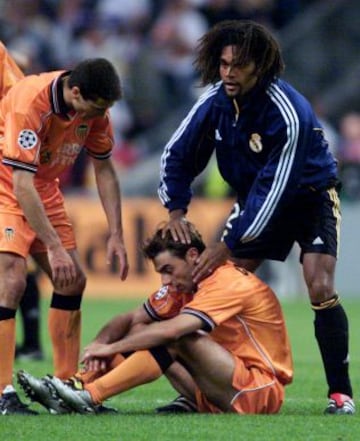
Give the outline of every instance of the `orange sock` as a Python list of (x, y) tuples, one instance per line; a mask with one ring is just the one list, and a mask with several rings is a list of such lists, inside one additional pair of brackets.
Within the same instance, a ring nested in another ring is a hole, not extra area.
[[(98, 378), (104, 375), (104, 371), (93, 371), (79, 370), (75, 375), (75, 377), (81, 381), (84, 384), (92, 383), (94, 381)], [(120, 364), (125, 360), (125, 356), (124, 358), (120, 353), (114, 356), (110, 362), (107, 371), (108, 372), (113, 369)]]
[(14, 364), (15, 350), (15, 339), (16, 335), (15, 318), (3, 320), (0, 321), (0, 395), (5, 387), (13, 383), (12, 377)]
[(136, 352), (124, 360), (123, 362), (108, 373), (91, 383), (86, 385), (85, 389), (89, 391), (95, 404), (96, 403), (100, 403), (106, 399), (119, 393), (123, 392), (136, 386), (141, 385), (153, 381), (162, 375), (162, 371), (159, 365), (150, 352), (146, 350)]
[(66, 379), (75, 374), (78, 369), (79, 354), (80, 346), (81, 310), (65, 310), (54, 308), (50, 308), (48, 318), (48, 327), (52, 342), (53, 348), (54, 375), (61, 379)]

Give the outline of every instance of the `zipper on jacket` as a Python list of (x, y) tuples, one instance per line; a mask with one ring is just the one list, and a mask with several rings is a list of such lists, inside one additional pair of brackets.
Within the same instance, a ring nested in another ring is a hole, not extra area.
[(237, 99), (233, 99), (233, 103), (235, 108), (235, 118), (233, 122), (233, 127), (235, 127), (237, 123), (239, 117), (240, 111), (239, 105), (238, 104), (236, 100)]

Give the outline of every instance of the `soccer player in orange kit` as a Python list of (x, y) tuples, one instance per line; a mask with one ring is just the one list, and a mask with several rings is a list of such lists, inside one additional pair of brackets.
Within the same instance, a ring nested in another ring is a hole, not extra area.
[(73, 229), (65, 210), (63, 197), (59, 189), (58, 177), (65, 168), (72, 165), (82, 148), (86, 149), (93, 163), (98, 191), (108, 222), (109, 234), (107, 245), (107, 258), (109, 262), (115, 254), (119, 259), (120, 278), (124, 281), (128, 272), (128, 264), (122, 229), (120, 187), (111, 159), (111, 151), (114, 143), (111, 123), (108, 110), (122, 95), (120, 80), (112, 64), (104, 58), (84, 60), (70, 71), (49, 72), (25, 77), (12, 86), (0, 104), (0, 341), (0, 414), (35, 414), (19, 400), (12, 383), (12, 377), (15, 349), (15, 314), (24, 291), (26, 282), (26, 257), (31, 255), (50, 278), (54, 288), (48, 317), (49, 331), (53, 347), (54, 373), (61, 378), (67, 378), (76, 372), (79, 352), (81, 317), (80, 309), (82, 296), (86, 283), (86, 278), (80, 264)]
[[(39, 301), (40, 293), (37, 281), (37, 272), (33, 260), (29, 258), (28, 265), (28, 270), (26, 287), (20, 304), (20, 308), (23, 324), (23, 331), (24, 337), (22, 346), (16, 347), (16, 358), (22, 358), (34, 360), (41, 360), (43, 357), (41, 347), (39, 331), (40, 327), (40, 310)], [(25, 77), (22, 68), (26, 70), (29, 66), (29, 60), (26, 55), (18, 52), (9, 53), (3, 43), (0, 40), (0, 100), (4, 97), (10, 88), (18, 81)]]
[[(84, 349), (83, 360), (88, 367), (108, 364), (112, 368), (109, 372), (80, 388), (73, 383), (54, 378), (47, 378), (49, 394), (57, 393), (59, 398), (73, 411), (81, 413), (96, 413), (96, 407), (105, 399), (136, 386), (156, 379), (176, 361), (182, 365), (182, 370), (173, 383), (177, 390), (189, 400), (196, 403), (197, 411), (211, 413), (232, 412), (243, 414), (278, 413), (284, 400), (284, 386), (292, 381), (293, 367), (290, 345), (280, 304), (272, 290), (256, 276), (229, 261), (219, 267), (196, 286), (192, 279), (192, 272), (198, 258), (205, 246), (198, 232), (192, 227), (190, 231), (191, 242), (185, 244), (174, 240), (168, 230), (164, 236), (161, 227), (144, 247), (144, 254), (154, 262), (155, 270), (160, 274), (164, 288), (149, 298), (143, 309), (153, 321), (137, 330), (122, 333), (124, 337), (101, 342), (96, 340)], [(33, 385), (38, 386), (35, 378), (26, 373), (19, 373), (19, 378), (26, 392)], [(127, 329), (114, 319), (112, 333), (108, 327), (108, 337)], [(127, 353), (127, 358), (115, 367), (111, 358)], [(178, 296), (177, 314), (171, 305)], [(183, 293), (191, 293), (191, 298), (185, 299)], [(147, 364), (143, 362), (146, 350), (148, 354)], [(169, 318), (169, 310), (173, 311)]]

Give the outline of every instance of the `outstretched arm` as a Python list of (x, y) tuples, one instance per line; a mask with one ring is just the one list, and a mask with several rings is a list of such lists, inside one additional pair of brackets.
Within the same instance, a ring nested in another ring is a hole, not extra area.
[(114, 167), (110, 158), (102, 160), (93, 159), (97, 188), (107, 218), (110, 234), (107, 246), (107, 261), (110, 265), (113, 256), (116, 255), (118, 257), (120, 265), (120, 275), (122, 281), (127, 278), (129, 268), (128, 263), (127, 254), (124, 242), (122, 222), (121, 200), (120, 185)]

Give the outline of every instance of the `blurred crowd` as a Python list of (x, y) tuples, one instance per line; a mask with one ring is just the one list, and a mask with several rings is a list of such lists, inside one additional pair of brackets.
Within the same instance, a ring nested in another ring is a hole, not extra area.
[[(309, 0), (64, 0), (0, 0), (0, 38), (10, 50), (26, 56), (30, 61), (27, 73), (70, 68), (80, 60), (90, 57), (106, 57), (118, 68), (123, 84), (124, 98), (111, 109), (115, 129), (116, 145), (114, 156), (120, 169), (129, 168), (163, 146), (151, 141), (149, 135), (178, 109), (186, 108), (195, 100), (200, 91), (192, 64), (194, 50), (201, 35), (211, 26), (222, 19), (253, 19), (266, 25), (276, 32), (285, 26), (312, 1)], [(349, 119), (345, 118), (338, 128), (342, 133), (334, 148), (341, 158), (342, 164), (355, 161), (360, 162), (359, 132), (352, 127), (360, 124), (358, 115), (349, 115)], [(86, 155), (82, 155), (74, 171), (63, 177), (64, 184), (72, 188), (82, 188), (86, 182)], [(356, 193), (353, 188), (351, 198)]]

